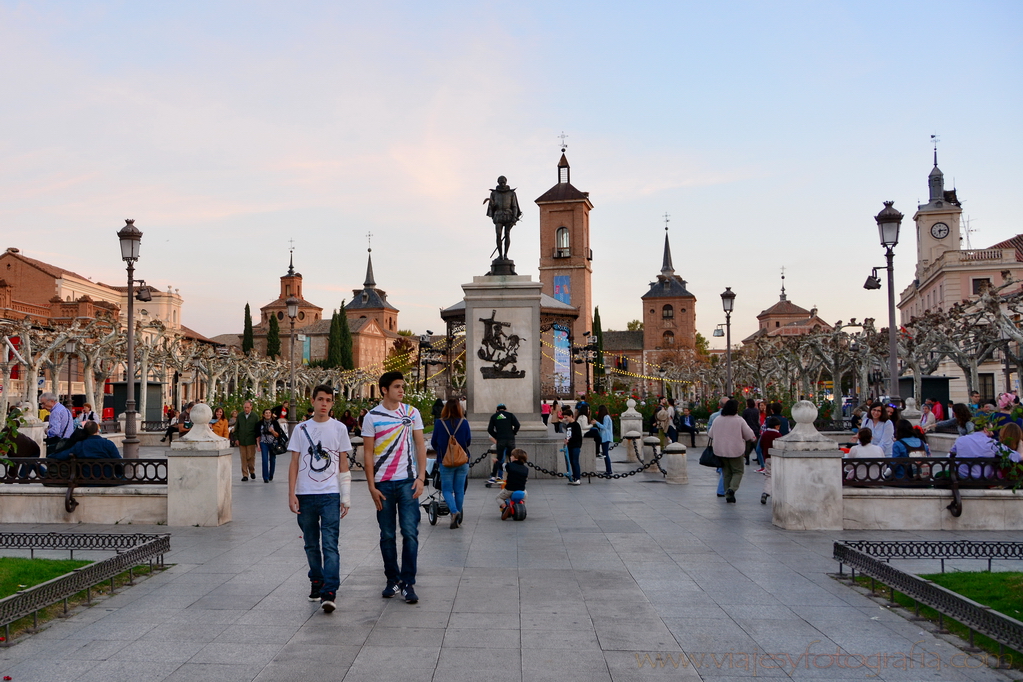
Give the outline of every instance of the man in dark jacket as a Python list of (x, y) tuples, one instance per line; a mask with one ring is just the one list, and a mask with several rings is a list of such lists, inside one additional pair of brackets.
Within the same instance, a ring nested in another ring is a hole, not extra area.
[(506, 406), (502, 403), (497, 406), (497, 411), (491, 416), (487, 430), (489, 435), (496, 445), (496, 460), (492, 469), (492, 474), (487, 483), (488, 487), (496, 482), (501, 475), (505, 458), (515, 446), (515, 437), (520, 428), (520, 424), (515, 415), (507, 410)]
[(234, 436), (238, 443), (240, 452), (242, 475), (242, 481), (255, 480), (255, 452), (257, 441), (257, 428), (261, 418), (254, 413), (251, 401), (245, 401), (242, 414), (237, 415)]
[(742, 417), (753, 431), (756, 438), (752, 441), (747, 441), (745, 451), (745, 464), (750, 465), (750, 455), (754, 448), (760, 433), (760, 413), (756, 405), (756, 401), (752, 399), (746, 399), (747, 406), (742, 413)]
[[(111, 441), (98, 435), (99, 425), (95, 422), (85, 422), (84, 431), (85, 437), (69, 449), (51, 455), (47, 455), (47, 459), (66, 461), (72, 456), (79, 460), (90, 459), (121, 459), (122, 457), (115, 444)], [(81, 465), (82, 476), (109, 479), (122, 475), (124, 471), (115, 471), (114, 466), (103, 466), (101, 473), (100, 466), (96, 465), (95, 470), (87, 465)], [(119, 465), (117, 469), (123, 469)]]
[(696, 447), (696, 435), (698, 431), (695, 419), (691, 413), (690, 409), (684, 407), (681, 414), (677, 415), (676, 420), (676, 428), (678, 432), (690, 433), (692, 447)]

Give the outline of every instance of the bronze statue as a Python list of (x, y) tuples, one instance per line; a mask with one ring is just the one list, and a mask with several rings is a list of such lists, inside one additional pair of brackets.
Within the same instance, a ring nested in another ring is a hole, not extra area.
[(493, 220), (496, 232), (496, 245), (497, 260), (507, 260), (510, 243), (510, 230), (518, 221), (522, 215), (515, 190), (509, 187), (505, 176), (499, 176), (497, 187), (492, 190), (488, 201), (487, 216)]

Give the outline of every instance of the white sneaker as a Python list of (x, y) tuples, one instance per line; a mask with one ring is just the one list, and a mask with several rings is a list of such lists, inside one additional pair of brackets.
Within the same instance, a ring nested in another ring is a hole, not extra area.
[(581, 480), (575, 480), (571, 482), (571, 485), (577, 486), (581, 485)]

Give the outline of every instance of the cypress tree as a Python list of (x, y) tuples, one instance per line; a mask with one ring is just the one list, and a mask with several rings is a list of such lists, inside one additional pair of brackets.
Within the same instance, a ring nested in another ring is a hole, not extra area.
[(267, 357), (273, 359), (281, 355), (281, 345), (279, 325), (275, 314), (270, 314), (270, 321), (267, 336), (267, 349), (266, 353)]
[(328, 348), (327, 353), (326, 366), (330, 368), (338, 368), (342, 366), (341, 340), (341, 324), (338, 312), (335, 310), (332, 316), (328, 341)]
[(242, 346), (243, 354), (248, 355), (254, 347), (252, 319), (251, 316), (250, 307), (247, 302), (245, 306)]
[(602, 329), (599, 311), (599, 307), (596, 306), (593, 321), (593, 335), (597, 338), (597, 343), (594, 368), (594, 381), (597, 391), (606, 390), (605, 383), (606, 374), (604, 366), (603, 343)]
[(353, 342), (347, 316), (345, 312), (345, 303), (343, 300), (339, 316), (340, 344), (341, 369), (354, 369), (353, 346)]

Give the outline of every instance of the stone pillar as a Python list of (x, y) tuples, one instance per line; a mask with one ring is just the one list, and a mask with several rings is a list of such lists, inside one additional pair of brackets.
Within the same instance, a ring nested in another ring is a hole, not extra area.
[(637, 430), (623, 431), (623, 437), (626, 441), (626, 461), (630, 463), (639, 463), (639, 447), (638, 442), (642, 436), (641, 432)]
[(908, 420), (915, 426), (919, 426), (922, 413), (918, 407), (915, 398), (911, 397), (905, 398), (905, 408), (901, 413), (902, 418)]
[(685, 445), (681, 443), (671, 443), (665, 449), (665, 453), (661, 460), (661, 464), (667, 473), (666, 478), (666, 482), (670, 484), (688, 484), (687, 459), (687, 450)]
[(213, 414), (208, 405), (199, 403), (192, 408), (190, 416), (193, 426), (189, 432), (173, 443), (168, 454), (168, 526), (219, 526), (232, 520), (232, 450), (228, 440), (215, 435), (208, 426)]
[(797, 424), (788, 435), (776, 439), (770, 451), (771, 458), (773, 518), (774, 525), (791, 530), (842, 530), (844, 521), (841, 462), (843, 454), (834, 441), (819, 433), (812, 425), (819, 411), (810, 401), (801, 401), (792, 407), (792, 415)]
[(620, 416), (620, 432), (624, 439), (629, 432), (636, 432), (638, 437), (642, 435), (643, 427), (643, 419), (642, 414), (635, 410), (636, 401), (630, 398), (627, 402), (627, 409)]
[(658, 450), (661, 446), (660, 438), (653, 436), (648, 436), (643, 439), (643, 455), (642, 460), (646, 462), (653, 458)]
[(45, 436), (47, 428), (47, 424), (38, 418), (38, 416), (30, 412), (30, 406), (26, 404), (22, 404), (18, 406), (23, 411), (19, 417), (19, 425), (18, 432), (29, 437), (39, 445), (43, 458), (46, 454)]

